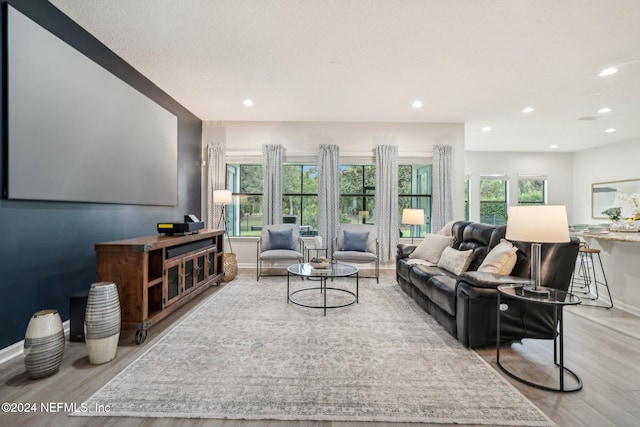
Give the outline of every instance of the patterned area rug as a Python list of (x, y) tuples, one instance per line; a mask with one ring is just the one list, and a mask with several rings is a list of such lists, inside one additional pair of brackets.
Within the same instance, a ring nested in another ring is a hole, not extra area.
[[(109, 413), (81, 412), (73, 415), (242, 419), (368, 421), (545, 426), (554, 424), (529, 401), (472, 351), (463, 347), (388, 279), (377, 284), (372, 279), (360, 279), (359, 304), (329, 310), (325, 318), (320, 310), (287, 304), (286, 278), (262, 278), (258, 283), (251, 275), (241, 275), (212, 296), (87, 401), (86, 408), (109, 405)], [(329, 285), (355, 290), (355, 279), (339, 279)], [(309, 304), (320, 301), (319, 291), (297, 293)], [(329, 290), (329, 303), (340, 304), (347, 294)], [(310, 281), (291, 280), (294, 288), (310, 286)]]

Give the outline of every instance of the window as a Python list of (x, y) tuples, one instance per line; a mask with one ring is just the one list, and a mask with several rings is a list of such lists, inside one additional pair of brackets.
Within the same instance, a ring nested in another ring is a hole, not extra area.
[(313, 236), (317, 235), (318, 222), (318, 165), (283, 165), (283, 204), (282, 208), (283, 216), (283, 223), (294, 223), (300, 225), (300, 232), (302, 236)]
[(466, 221), (469, 221), (469, 196), (470, 180), (468, 176), (465, 178), (464, 187), (464, 217)]
[[(227, 188), (233, 192), (235, 202), (226, 208), (227, 229), (230, 236), (259, 236), (262, 228), (262, 207), (263, 177), (262, 164), (227, 164)], [(295, 223), (299, 225), (303, 236), (316, 236), (318, 229), (318, 164), (288, 164), (283, 166), (283, 198), (282, 203), (283, 223)], [(375, 165), (343, 165), (339, 167), (340, 175), (339, 223), (375, 223)], [(425, 211), (425, 225), (416, 227), (415, 236), (422, 236), (430, 230), (431, 196), (431, 165), (399, 165), (399, 219), (403, 208), (419, 208)], [(410, 229), (406, 226), (401, 226), (402, 236), (410, 236)]]
[(226, 207), (227, 232), (232, 236), (259, 236), (261, 232), (262, 222), (262, 204), (263, 176), (262, 165), (254, 164), (227, 164), (227, 188), (233, 192), (234, 198), (234, 203)]
[(481, 177), (480, 182), (480, 222), (495, 225), (505, 225), (507, 214), (507, 177), (503, 176), (497, 176), (493, 177)]
[(432, 182), (431, 165), (400, 165), (398, 173), (399, 185), (399, 218), (402, 218), (402, 210), (406, 208), (417, 209), (423, 209), (425, 213), (425, 224), (417, 226), (401, 225), (400, 229), (402, 237), (422, 237), (431, 230), (430, 222), (431, 206)]
[(340, 189), (339, 212), (339, 221), (342, 224), (359, 223), (374, 223), (375, 219), (374, 217), (375, 207), (374, 203), (375, 193), (375, 165), (343, 165), (339, 167), (340, 175), (339, 183)]
[(518, 205), (544, 205), (546, 202), (546, 180), (542, 177), (524, 178), (519, 176), (518, 183)]
[[(226, 213), (227, 219), (227, 230), (231, 236), (260, 236), (262, 227), (263, 169), (262, 164), (227, 164), (227, 188), (233, 192), (234, 198), (234, 204), (227, 207)], [(283, 198), (282, 203), (283, 223), (294, 223), (300, 225), (302, 235), (312, 236), (317, 234), (318, 186), (318, 165), (283, 165)]]

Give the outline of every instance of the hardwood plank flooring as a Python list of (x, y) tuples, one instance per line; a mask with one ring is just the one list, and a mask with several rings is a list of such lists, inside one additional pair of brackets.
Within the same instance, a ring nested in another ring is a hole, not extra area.
[[(510, 378), (499, 369), (495, 360), (495, 348), (477, 349), (477, 354), (501, 374), (559, 426), (640, 426), (640, 340), (636, 337), (640, 328), (640, 318), (616, 309), (596, 309), (577, 306), (565, 312), (565, 365), (573, 370), (583, 379), (583, 390), (573, 393), (556, 393), (535, 389)], [(65, 408), (56, 405), (79, 405), (138, 357), (185, 315), (195, 308), (208, 296), (220, 289), (214, 286), (195, 301), (191, 302), (149, 330), (149, 336), (143, 345), (136, 345), (131, 331), (123, 331), (116, 359), (104, 365), (96, 366), (89, 364), (84, 343), (66, 342), (65, 355), (59, 372), (48, 378), (33, 381), (26, 374), (22, 357), (17, 357), (0, 365), (0, 402), (35, 403), (38, 411), (28, 413), (0, 413), (0, 426), (95, 426), (140, 427), (144, 426), (281, 427), (361, 427), (374, 424), (379, 427), (421, 427), (429, 424), (344, 422), (215, 420), (118, 417), (69, 417)], [(548, 368), (553, 359), (553, 348), (550, 341), (526, 340), (501, 349), (501, 360), (521, 374), (537, 380), (557, 380), (557, 371)], [(381, 275), (393, 279), (395, 272), (391, 270), (381, 270)], [(608, 319), (623, 319), (610, 328), (606, 325)], [(42, 412), (40, 403), (48, 404), (51, 412)], [(579, 310), (590, 310), (586, 316)]]

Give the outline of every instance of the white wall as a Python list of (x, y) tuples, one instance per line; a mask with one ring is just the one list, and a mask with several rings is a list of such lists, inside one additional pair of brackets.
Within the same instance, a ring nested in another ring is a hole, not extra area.
[(592, 218), (591, 211), (591, 187), (593, 183), (633, 179), (640, 179), (640, 139), (627, 140), (573, 153), (573, 195), (574, 215), (570, 217), (570, 223), (593, 223), (606, 222), (606, 220)]
[(551, 205), (566, 205), (569, 219), (573, 210), (572, 203), (572, 174), (572, 153), (505, 152), (477, 152), (467, 151), (465, 155), (465, 172), (470, 180), (469, 196), (470, 200), (470, 221), (479, 221), (480, 217), (479, 200), (479, 182), (481, 176), (486, 175), (504, 174), (509, 176), (509, 190), (508, 199), (510, 205), (517, 205), (518, 174), (531, 175), (547, 175), (547, 202)]
[[(300, 158), (305, 157), (316, 158), (319, 144), (336, 144), (340, 146), (340, 152), (345, 161), (352, 159), (372, 163), (374, 159), (373, 149), (377, 143), (377, 138), (384, 137), (395, 138), (395, 143), (398, 147), (401, 162), (411, 161), (417, 164), (431, 162), (433, 145), (449, 145), (453, 146), (454, 190), (452, 194), (454, 213), (457, 217), (464, 214), (464, 125), (460, 123), (435, 124), (419, 123), (309, 122), (223, 122), (212, 121), (203, 123), (203, 148), (207, 143), (226, 142), (227, 157), (237, 161), (259, 161), (263, 144), (281, 144), (286, 150), (288, 156)], [(239, 265), (245, 267), (255, 267), (255, 238), (233, 238), (233, 248), (238, 256)]]

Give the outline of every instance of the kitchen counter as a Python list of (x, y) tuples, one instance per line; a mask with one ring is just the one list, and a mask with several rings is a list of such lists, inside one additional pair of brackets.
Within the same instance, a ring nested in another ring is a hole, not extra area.
[(577, 237), (588, 238), (592, 238), (602, 240), (612, 241), (627, 242), (633, 242), (640, 243), (640, 232), (618, 232), (613, 231), (609, 232), (600, 232), (602, 233), (594, 232), (595, 233), (587, 232), (571, 232), (571, 234)]
[[(581, 238), (591, 248), (600, 249), (600, 255), (615, 307), (640, 316), (640, 232), (611, 232), (605, 233), (571, 232), (572, 235)], [(598, 266), (597, 271), (599, 276), (599, 264), (595, 257), (594, 262)], [(601, 289), (600, 296), (602, 297), (605, 292)]]

